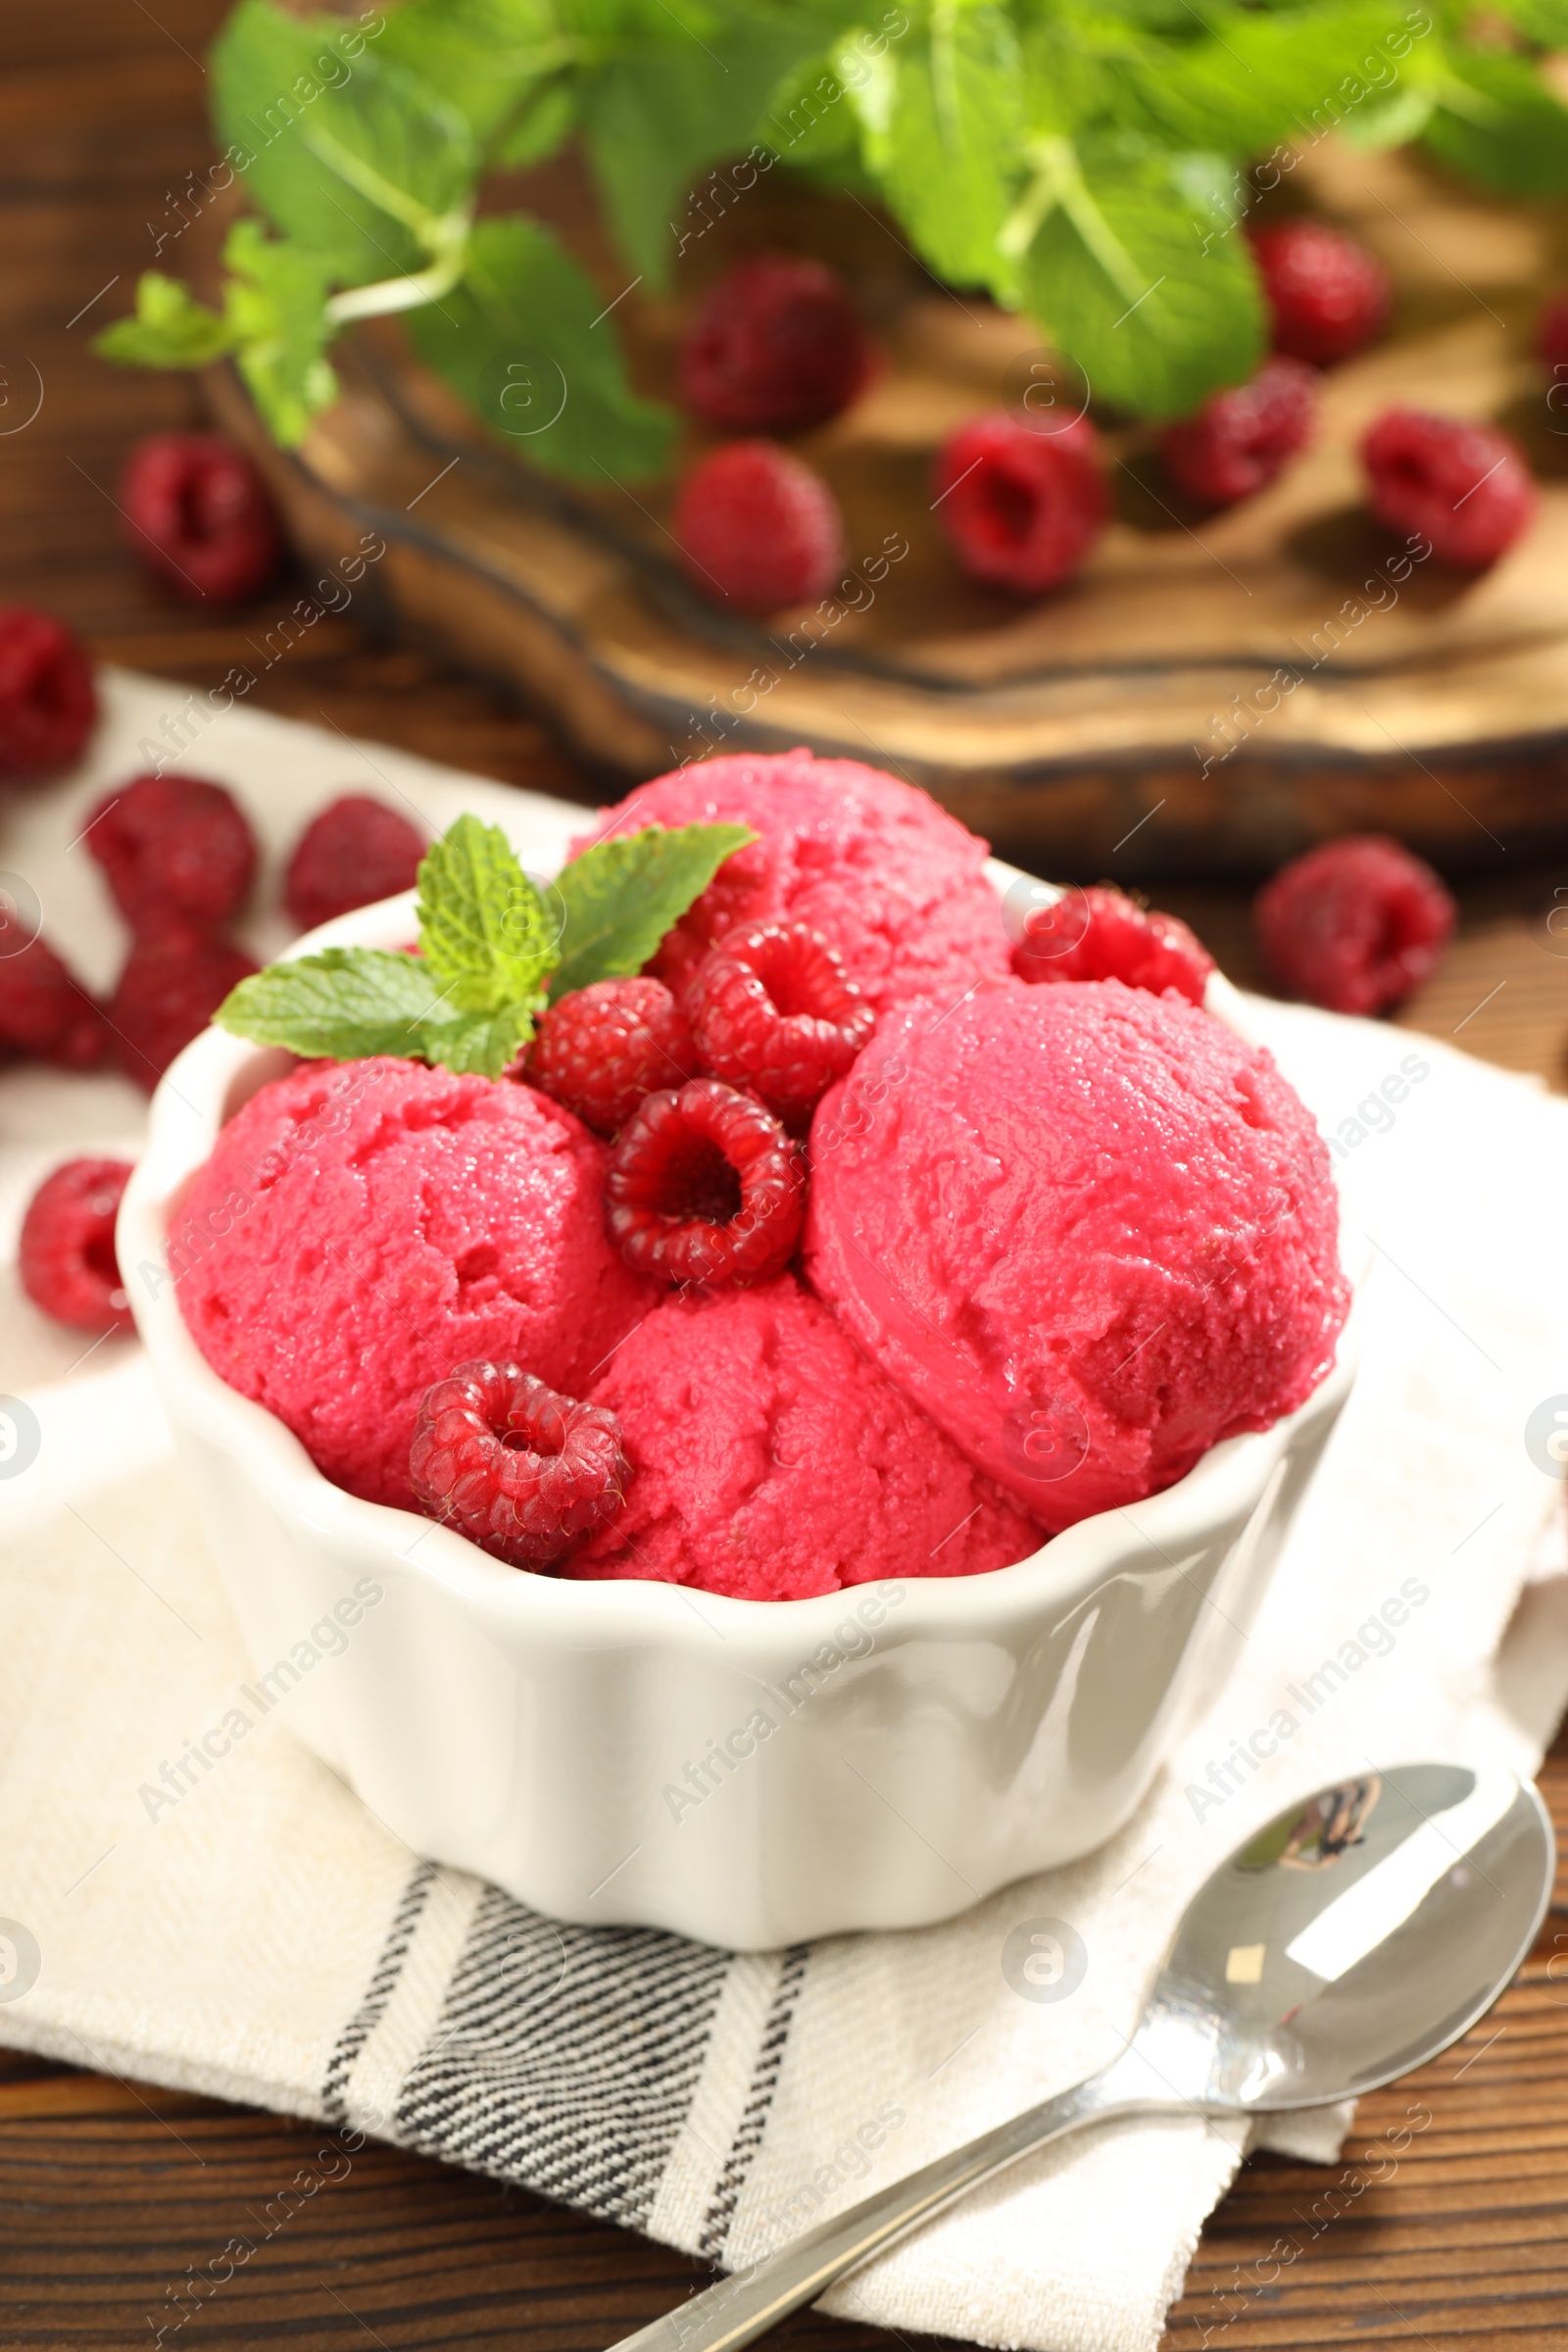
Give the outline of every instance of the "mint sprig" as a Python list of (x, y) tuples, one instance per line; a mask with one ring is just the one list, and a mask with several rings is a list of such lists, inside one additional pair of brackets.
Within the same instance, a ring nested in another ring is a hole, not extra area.
[(547, 999), (602, 978), (639, 971), (670, 928), (709, 885), (724, 859), (757, 836), (743, 825), (695, 825), (671, 831), (656, 828), (596, 843), (562, 870), (553, 912), (499, 829), (466, 813), (428, 851), (418, 869), (416, 908), (420, 954), (341, 947), (274, 963), (238, 984), (214, 1018), (233, 1035), (314, 1058), (349, 1059), (391, 1054), (498, 1080), (527, 1043)]
[[(631, 386), (618, 341), (628, 294), (666, 292), (674, 263), (762, 172), (801, 174), (884, 205), (912, 250), (952, 286), (986, 289), (1082, 368), (1097, 399), (1152, 418), (1182, 415), (1253, 368), (1262, 345), (1258, 277), (1242, 228), (1250, 168), (1268, 189), (1329, 131), (1366, 149), (1413, 141), (1489, 189), (1530, 201), (1568, 192), (1568, 113), (1542, 68), (1568, 43), (1568, 0), (1499, 0), (1484, 11), (1420, 0), (420, 0), (312, 17), (274, 0), (238, 0), (211, 56), (220, 161), (211, 193), (237, 182), (266, 220), (230, 240), (221, 308), (210, 309), (161, 270), (141, 279), (135, 317), (105, 329), (97, 348), (122, 363), (190, 368), (232, 356), (275, 439), (292, 446), (337, 391), (328, 349), (358, 318), (405, 314), (418, 353), (518, 459), (595, 484), (653, 473), (669, 461), (674, 418)], [(576, 131), (617, 254), (597, 281), (541, 220), (496, 208), (497, 175), (544, 160)], [(181, 235), (184, 217), (169, 214), (149, 260)]]

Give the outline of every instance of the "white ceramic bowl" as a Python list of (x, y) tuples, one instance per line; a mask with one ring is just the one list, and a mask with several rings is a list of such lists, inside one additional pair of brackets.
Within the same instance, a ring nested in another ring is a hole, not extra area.
[[(560, 1581), (504, 1567), (450, 1529), (351, 1496), (326, 1481), (283, 1424), (218, 1379), (185, 1331), (164, 1248), (171, 1215), (227, 1115), (289, 1060), (210, 1029), (180, 1055), (154, 1098), (150, 1144), (122, 1199), (118, 1249), (177, 1447), (256, 1670), (252, 1688), (416, 1852), (481, 1874), (539, 1911), (578, 1923), (650, 1925), (735, 1948), (764, 1948), (853, 1929), (909, 1928), (946, 1918), (1008, 1882), (1095, 1848), (1130, 1816), (1185, 1723), (1226, 1675), (1352, 1378), (1349, 1347), (1308, 1404), (1270, 1431), (1220, 1444), (1180, 1483), (1150, 1500), (1081, 1522), (1018, 1565), (969, 1578), (920, 1577), (794, 1603), (752, 1603), (656, 1583)], [(343, 917), (298, 945), (400, 945), (414, 934), (410, 898)], [(1218, 983), (1211, 1007), (1241, 1028), (1233, 993)]]

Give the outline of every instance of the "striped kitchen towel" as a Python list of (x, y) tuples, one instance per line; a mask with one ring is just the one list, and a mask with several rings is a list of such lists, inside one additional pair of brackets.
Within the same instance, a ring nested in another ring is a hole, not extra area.
[[(1323, 1780), (1423, 1754), (1533, 1769), (1568, 1693), (1568, 1583), (1550, 1545), (1560, 1487), (1526, 1439), (1532, 1414), (1568, 1387), (1567, 1103), (1413, 1034), (1258, 1003), (1251, 1014), (1335, 1143), (1353, 1255), (1365, 1259), (1362, 1372), (1235, 1673), (1130, 1825), (1101, 1853), (992, 1897), (942, 1927), (737, 1957), (639, 1928), (562, 1926), (406, 1849), (292, 1735), (289, 1698), (257, 1686), (187, 1501), (139, 1349), (127, 1339), (83, 1348), (25, 1305), (10, 1265), (23, 1201), (49, 1164), (81, 1149), (135, 1151), (142, 1108), (127, 1087), (18, 1067), (0, 1073), (0, 1253), (10, 1287), (0, 1332), (0, 2040), (92, 2067), (322, 2119), (513, 2180), (736, 2269), (810, 2223), (1102, 2063), (1127, 2035), (1169, 1930), (1193, 1887), (1270, 1812)], [(1241, 2131), (1181, 2117), (1107, 2124), (1043, 2152), (843, 2284), (828, 2308), (873, 2322), (1057, 2352), (1151, 2352), (1200, 2228), (1244, 2152)], [(527, 856), (551, 863), (575, 813), (383, 751), (235, 711), (199, 737), (189, 761), (245, 796), (275, 854), (305, 811), (349, 786), (408, 794), (436, 824), (466, 803), (508, 822)], [(92, 769), (11, 818), (0, 862), (36, 883), (57, 935), (88, 963), (115, 951), (65, 849), (101, 783), (128, 771), (170, 690), (120, 678)], [(1035, 1986), (1004, 1958), (1016, 1931), (1055, 1934), (1084, 1964)], [(1270, 2143), (1332, 2156), (1344, 2115), (1283, 2126)], [(338, 1636), (320, 1626), (309, 1671), (330, 1674)]]

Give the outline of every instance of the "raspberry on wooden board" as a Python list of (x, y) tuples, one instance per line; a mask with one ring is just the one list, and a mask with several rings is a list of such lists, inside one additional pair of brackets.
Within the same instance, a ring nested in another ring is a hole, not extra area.
[(710, 288), (680, 348), (679, 380), (682, 402), (701, 422), (717, 432), (785, 433), (802, 431), (838, 414), (859, 392), (872, 368), (872, 354), (848, 288), (837, 272), (821, 263), (798, 257), (761, 256), (740, 263)]
[(1395, 407), (1380, 416), (1363, 439), (1361, 452), (1369, 482), (1369, 505), (1379, 520), (1396, 532), (1424, 534), (1438, 560), (1463, 569), (1480, 570), (1492, 565), (1524, 533), (1538, 510), (1538, 492), (1521, 450), (1510, 436), (1482, 421)]
[(197, 602), (239, 603), (257, 595), (276, 577), (284, 555), (284, 540), (270, 494), (262, 475), (242, 450), (216, 434), (177, 432), (152, 435), (135, 445), (121, 474), (118, 501), (126, 518), (128, 544), (147, 568), (177, 594)]
[(1086, 418), (1075, 418), (1050, 431), (1000, 410), (977, 417), (953, 432), (939, 454), (934, 471), (935, 511), (964, 571), (979, 584), (1021, 596), (1038, 596), (1060, 584), (1079, 566), (1103, 528), (1107, 508), (1097, 434)]
[(1385, 325), (1392, 306), (1392, 282), (1382, 265), (1363, 246), (1326, 222), (1304, 217), (1258, 228), (1250, 237), (1271, 318), (1274, 350), (1309, 364), (1326, 366), (1348, 357), (1372, 341)]
[(729, 443), (698, 461), (677, 494), (670, 526), (693, 582), (708, 594), (750, 613), (763, 613), (824, 597), (845, 564), (846, 547), (842, 516), (831, 490), (812, 469), (772, 442), (755, 439)]
[(1159, 448), (1168, 471), (1183, 491), (1202, 505), (1226, 507), (1266, 487), (1313, 437), (1318, 393), (1314, 371), (1297, 359), (1281, 356), (1267, 360), (1250, 383), (1217, 393), (1192, 417), (1165, 428)]

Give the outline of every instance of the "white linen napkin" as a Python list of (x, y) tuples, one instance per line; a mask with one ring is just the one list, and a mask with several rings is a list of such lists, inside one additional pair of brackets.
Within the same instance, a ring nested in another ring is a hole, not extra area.
[[(1419, 1035), (1252, 1000), (1249, 1013), (1336, 1144), (1351, 1265), (1364, 1261), (1361, 1373), (1236, 1671), (1125, 1832), (1097, 1855), (1002, 1892), (947, 1926), (735, 1958), (651, 1932), (557, 1928), (463, 1874), (419, 1863), (291, 1736), (285, 1699), (169, 1807), (140, 1794), (237, 1700), (250, 1670), (184, 1494), (137, 1345), (78, 1343), (34, 1312), (15, 1284), (15, 1235), (26, 1197), (51, 1164), (86, 1149), (135, 1153), (143, 1103), (120, 1079), (0, 1071), (0, 1407), (24, 1434), (25, 1466), (0, 1472), (0, 2040), (139, 2079), (336, 2120), (570, 2200), (737, 2269), (804, 2226), (1101, 2065), (1122, 2042), (1182, 1904), (1228, 1850), (1290, 1798), (1343, 1773), (1427, 1756), (1534, 1769), (1568, 1693), (1568, 1584), (1555, 1549), (1557, 1483), (1526, 1445), (1531, 1413), (1568, 1387), (1568, 1261), (1560, 1232), (1568, 1170), (1568, 1103)], [(1101, 2125), (1014, 2170), (841, 2286), (827, 2308), (864, 2320), (1053, 2352), (1151, 2352), (1201, 2227), (1241, 2159), (1243, 2132), (1183, 2118)], [(434, 830), (466, 806), (505, 825), (531, 867), (553, 868), (581, 812), (388, 751), (235, 709), (195, 730), (175, 764), (232, 786), (275, 859), (306, 814), (346, 788), (409, 799)], [(110, 673), (106, 725), (79, 775), (5, 811), (0, 861), (40, 892), (48, 933), (101, 985), (121, 949), (96, 870), (74, 841), (101, 789), (146, 765), (181, 697), (161, 684)], [(1052, 1921), (1082, 1941), (1086, 1969), (1066, 1998), (1027, 1998), (1002, 1963), (1010, 1931)], [(1330, 2158), (1348, 2120), (1345, 2112), (1280, 2126), (1268, 2143)]]

